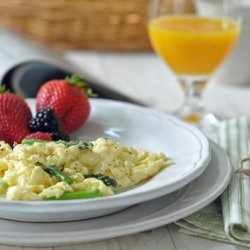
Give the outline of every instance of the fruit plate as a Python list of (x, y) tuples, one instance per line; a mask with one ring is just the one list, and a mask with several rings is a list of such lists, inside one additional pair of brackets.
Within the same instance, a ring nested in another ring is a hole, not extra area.
[[(24, 221), (65, 221), (91, 218), (108, 214), (121, 210), (132, 205), (147, 201), (170, 193), (180, 188), (189, 183), (200, 175), (204, 171), (210, 160), (210, 147), (207, 138), (196, 128), (173, 117), (173, 116), (158, 112), (152, 109), (142, 107), (135, 105), (122, 102), (100, 99), (94, 99), (90, 101), (91, 103), (91, 114), (87, 122), (76, 132), (71, 134), (71, 139), (89, 141), (97, 139), (99, 137), (106, 137), (117, 141), (126, 146), (141, 148), (154, 152), (164, 152), (174, 161), (173, 165), (165, 169), (142, 185), (136, 187), (125, 192), (108, 197), (97, 198), (81, 200), (53, 201), (12, 201), (0, 200), (0, 217), (5, 218)], [(27, 99), (27, 102), (34, 113), (35, 99)]]

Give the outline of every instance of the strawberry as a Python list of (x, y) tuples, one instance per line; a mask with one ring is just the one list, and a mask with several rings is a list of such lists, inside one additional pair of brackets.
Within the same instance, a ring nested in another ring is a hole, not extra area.
[(12, 93), (5, 92), (5, 88), (1, 86), (0, 89), (0, 140), (3, 140), (12, 146), (14, 142), (20, 143), (24, 137), (30, 133), (28, 127), (29, 120), (32, 116), (31, 112), (26, 102), (20, 97)]
[(30, 140), (37, 139), (47, 141), (52, 141), (52, 140), (51, 136), (47, 133), (41, 132), (34, 132), (36, 133), (32, 133), (26, 136), (24, 139), (28, 139)]
[(52, 80), (45, 83), (39, 90), (37, 95), (36, 104), (36, 108), (37, 112), (48, 108), (52, 108), (55, 112), (60, 121), (62, 130), (69, 133), (74, 131), (78, 128), (85, 123), (90, 113), (90, 106), (87, 94), (85, 94), (86, 87), (85, 83), (81, 82), (80, 77), (76, 76), (72, 76), (71, 78), (67, 78), (64, 80)]

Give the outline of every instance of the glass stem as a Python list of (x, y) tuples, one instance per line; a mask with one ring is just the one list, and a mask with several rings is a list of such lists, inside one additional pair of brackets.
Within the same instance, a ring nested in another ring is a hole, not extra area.
[(184, 120), (188, 122), (192, 123), (202, 130), (207, 136), (213, 139), (216, 138), (219, 124), (219, 121), (215, 115), (207, 111), (204, 106), (202, 98), (202, 92), (207, 83), (207, 79), (193, 78), (189, 77), (185, 77), (180, 79), (181, 85), (185, 92), (185, 100), (183, 105), (177, 115)]
[(180, 115), (183, 119), (187, 121), (196, 123), (200, 121), (204, 115), (205, 111), (204, 109), (204, 105), (201, 96), (202, 90), (203, 90), (206, 84), (206, 80), (195, 80), (191, 78), (186, 78), (184, 79), (180, 79), (181, 85), (185, 92), (185, 99)]

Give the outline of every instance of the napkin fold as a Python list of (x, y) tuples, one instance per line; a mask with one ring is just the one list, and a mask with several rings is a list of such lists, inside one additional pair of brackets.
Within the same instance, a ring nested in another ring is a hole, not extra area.
[[(228, 186), (221, 196), (221, 206), (215, 203), (213, 203), (196, 213), (176, 222), (179, 227), (179, 231), (191, 235), (243, 246), (250, 247), (250, 177), (240, 173), (233, 173), (231, 180)], [(245, 117), (241, 117), (221, 122), (218, 134), (217, 142), (226, 152), (229, 158), (233, 171), (240, 167), (241, 160), (249, 156), (250, 124), (249, 118)], [(249, 162), (244, 163), (244, 168), (250, 168)]]

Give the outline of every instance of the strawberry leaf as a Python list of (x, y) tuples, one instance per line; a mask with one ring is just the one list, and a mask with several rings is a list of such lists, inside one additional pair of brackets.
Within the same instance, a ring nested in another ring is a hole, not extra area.
[(0, 93), (4, 93), (9, 91), (7, 89), (6, 91), (6, 86), (4, 85), (0, 85)]
[(73, 76), (67, 77), (65, 79), (68, 83), (76, 86), (80, 88), (84, 88), (88, 86), (87, 85), (84, 81), (82, 81), (80, 77), (76, 75), (71, 75)]
[(97, 97), (97, 94), (93, 93), (91, 88), (88, 87), (87, 83), (82, 80), (78, 75), (72, 75), (69, 77), (68, 75), (65, 79), (68, 83), (74, 85), (80, 89), (84, 91), (85, 94), (89, 97)]

